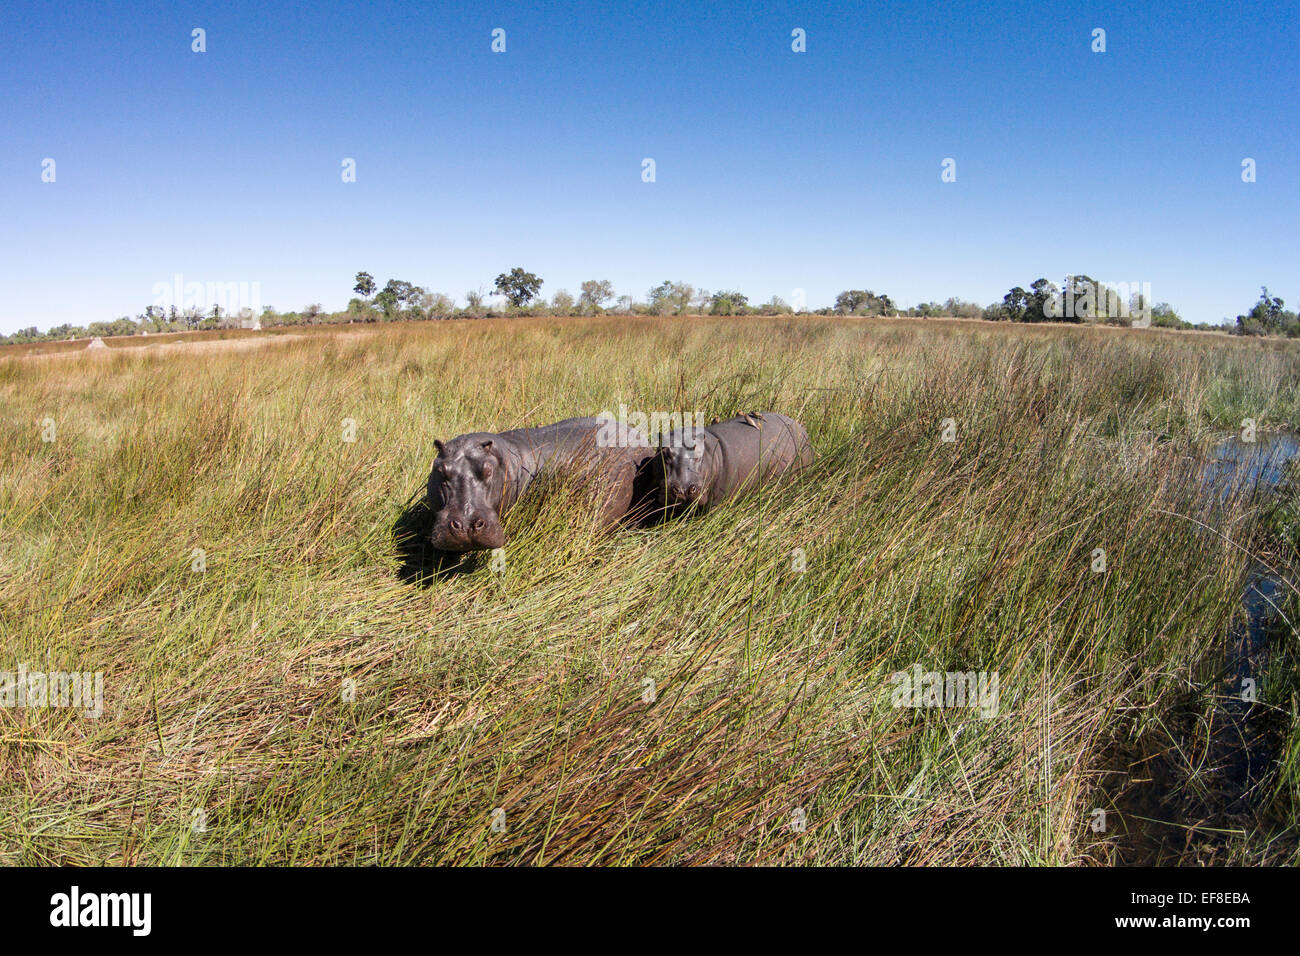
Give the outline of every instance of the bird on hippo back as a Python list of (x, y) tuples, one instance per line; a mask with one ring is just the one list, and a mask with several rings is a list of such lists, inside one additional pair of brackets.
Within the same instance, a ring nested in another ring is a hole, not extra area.
[(639, 466), (652, 452), (647, 439), (633, 429), (598, 418), (574, 418), (550, 425), (496, 433), (474, 432), (444, 442), (434, 441), (438, 452), (428, 480), (428, 503), (434, 514), (431, 533), (432, 546), (442, 551), (459, 552), (503, 548), (507, 540), (500, 520), (543, 471), (581, 467), (598, 485), (598, 521), (606, 527), (625, 516), (632, 504), (634, 480)]
[(754, 412), (711, 424), (707, 427), (691, 426), (676, 429), (667, 437), (654, 461), (661, 499), (668, 509), (678, 510), (690, 506), (703, 510), (756, 489), (763, 483), (800, 470), (812, 463), (814, 453), (806, 431), (799, 422), (776, 412)]

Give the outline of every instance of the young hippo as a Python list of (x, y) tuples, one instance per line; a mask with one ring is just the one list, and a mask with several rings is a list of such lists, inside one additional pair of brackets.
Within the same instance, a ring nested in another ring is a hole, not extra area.
[(670, 432), (653, 462), (661, 503), (671, 509), (692, 504), (701, 509), (707, 509), (727, 499), (747, 493), (784, 474), (792, 474), (811, 464), (815, 456), (806, 431), (801, 424), (775, 411), (744, 414), (703, 428), (687, 427)]
[(469, 433), (435, 445), (438, 453), (428, 480), (428, 503), (434, 514), (431, 540), (435, 549), (456, 552), (504, 547), (505, 539), (501, 517), (519, 500), (533, 481), (544, 471), (575, 469), (589, 473), (604, 493), (598, 496), (602, 526), (619, 521), (631, 507), (637, 470), (654, 453), (648, 440), (638, 431), (606, 418), (574, 418), (546, 426), (495, 433)]

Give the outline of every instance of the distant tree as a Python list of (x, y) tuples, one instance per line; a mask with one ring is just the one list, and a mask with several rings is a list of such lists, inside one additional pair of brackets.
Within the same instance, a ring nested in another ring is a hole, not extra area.
[(372, 275), (363, 271), (356, 274), (356, 283), (353, 290), (355, 292), (367, 300), (375, 293), (376, 285)]
[(1162, 302), (1152, 306), (1150, 312), (1151, 324), (1156, 327), (1173, 328), (1182, 328), (1185, 324), (1176, 311), (1168, 303)]
[(543, 283), (539, 277), (516, 266), (510, 273), (502, 273), (497, 276), (495, 282), (495, 288), (498, 293), (504, 295), (513, 307), (520, 308), (536, 297)]
[(1240, 334), (1262, 335), (1273, 334), (1284, 334), (1293, 335), (1300, 334), (1296, 313), (1284, 310), (1284, 300), (1270, 295), (1267, 287), (1261, 287), (1261, 297), (1246, 315), (1238, 315), (1236, 319), (1236, 331)]
[(566, 290), (559, 290), (552, 296), (551, 309), (554, 315), (561, 316), (568, 316), (574, 314), (574, 309), (575, 301), (572, 295)]
[(672, 289), (670, 300), (675, 314), (683, 314), (689, 311), (690, 305), (695, 296), (696, 291), (691, 284), (679, 281), (672, 284)]
[(773, 315), (788, 314), (792, 313), (792, 308), (784, 299), (777, 295), (773, 295), (769, 301), (761, 307), (762, 313), (766, 315)]
[(322, 305), (318, 303), (313, 303), (304, 307), (301, 313), (306, 324), (310, 325), (314, 325), (323, 310)]
[(673, 305), (672, 299), (673, 293), (673, 283), (669, 280), (665, 280), (661, 283), (650, 289), (647, 295), (647, 303), (653, 312), (660, 314), (667, 314), (672, 311)]
[(870, 290), (855, 289), (842, 292), (837, 296), (834, 311), (843, 314), (872, 315), (886, 315), (896, 313), (896, 308), (888, 295), (878, 295)]
[(1011, 321), (1016, 322), (1024, 321), (1030, 298), (1028, 293), (1022, 288), (1018, 286), (1010, 290), (1003, 299), (1002, 310), (1003, 315)]
[(472, 290), (466, 293), (466, 299), (467, 303), (466, 312), (473, 318), (481, 318), (484, 314), (484, 294), (481, 288), (477, 290)]
[(444, 294), (435, 292), (431, 293), (426, 292), (422, 296), (419, 304), (421, 310), (427, 318), (445, 319), (450, 318), (455, 308), (454, 299)]
[(375, 295), (374, 300), (386, 320), (392, 320), (399, 317), (398, 313), (404, 309), (411, 313), (418, 313), (419, 303), (426, 290), (404, 280), (390, 279), (382, 290)]
[(731, 291), (713, 293), (710, 313), (716, 315), (726, 315), (743, 314), (748, 305), (748, 300), (746, 296), (740, 293)]
[(837, 295), (835, 303), (835, 311), (846, 314), (853, 314), (866, 303), (870, 293), (864, 290), (846, 290)]
[(696, 294), (694, 287), (687, 282), (666, 280), (648, 292), (648, 304), (653, 312), (660, 314), (682, 314), (688, 310)]
[(582, 312), (599, 311), (605, 302), (613, 298), (615, 294), (610, 280), (588, 280), (581, 283), (578, 304)]
[(1109, 290), (1086, 274), (1066, 275), (1060, 297), (1056, 301), (1060, 308), (1047, 307), (1048, 318), (1066, 321), (1080, 322), (1093, 319), (1108, 312), (1111, 304)]
[(979, 318), (982, 313), (981, 307), (973, 302), (966, 302), (957, 297), (950, 297), (942, 304), (943, 314), (964, 318)]
[(390, 279), (384, 288), (391, 292), (397, 302), (403, 305), (407, 305), (422, 291), (411, 283), (404, 280)]
[(1045, 278), (1040, 278), (1033, 283), (1028, 294), (1025, 311), (1021, 321), (1030, 322), (1040, 322), (1045, 321), (1050, 317), (1049, 312), (1053, 307), (1051, 303), (1054, 297), (1059, 294), (1059, 290), (1055, 285)]
[(429, 317), (422, 306), (429, 292), (423, 287), (409, 283), (402, 297), (402, 301), (406, 308), (409, 317), (422, 320)]
[(391, 320), (395, 315), (398, 308), (397, 292), (390, 288), (391, 283), (375, 295), (374, 300), (386, 320)]

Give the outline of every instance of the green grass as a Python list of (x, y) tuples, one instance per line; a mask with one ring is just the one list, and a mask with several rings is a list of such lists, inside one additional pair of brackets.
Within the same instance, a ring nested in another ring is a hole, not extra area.
[[(1300, 744), (1294, 732), (1294, 637), (1285, 637), (1263, 698), (1277, 719), (1278, 764), (1239, 814), (1215, 803), (1209, 727), (1220, 718), (1225, 637), (1252, 555), (1288, 562), (1294, 554), (1251, 500), (1210, 515), (1195, 493), (1197, 462), (1210, 438), (1254, 418), (1262, 429), (1300, 425), (1300, 353), (1293, 343), (1129, 330), (801, 317), (796, 318), (495, 320), (320, 331), (256, 349), (0, 358), (0, 669), (104, 671), (105, 713), (96, 721), (63, 709), (0, 709), (0, 863), (255, 864), (541, 863), (1102, 864), (1121, 862), (1294, 862)], [(471, 556), (451, 574), (420, 577), (418, 547), (395, 539), (426, 480), (434, 439), (593, 414), (622, 404), (640, 410), (783, 411), (806, 423), (819, 460), (795, 481), (690, 520), (602, 535), (560, 492), (529, 498), (507, 516), (506, 572)], [(924, 670), (998, 672), (1000, 711), (893, 708), (890, 675), (919, 663)], [(1096, 807), (1109, 810), (1105, 833), (1088, 828)], [(1095, 548), (1105, 549), (1107, 571), (1091, 571)], [(56, 422), (56, 441), (40, 439), (45, 417)], [(344, 418), (356, 421), (356, 442), (343, 442)], [(939, 440), (949, 418), (958, 440)]]

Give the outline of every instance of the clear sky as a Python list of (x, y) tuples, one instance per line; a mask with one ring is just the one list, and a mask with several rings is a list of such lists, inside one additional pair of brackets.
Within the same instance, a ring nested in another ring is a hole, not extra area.
[[(809, 308), (829, 305), (842, 288), (869, 288), (905, 305), (954, 295), (985, 304), (1038, 277), (1083, 272), (1101, 280), (1144, 282), (1191, 321), (1215, 321), (1247, 310), (1262, 284), (1297, 306), (1300, 220), (1300, 15), (1290, 3), (779, 3), (721, 0), (693, 3), (159, 3), (6, 2), (0, 6), (0, 332), (134, 315), (153, 302), (157, 282), (258, 282), (263, 306), (344, 308), (357, 270), (404, 279), (459, 298), (516, 265), (541, 275), (544, 295), (598, 277), (639, 298), (664, 278), (746, 293), (754, 302), (804, 289)], [(191, 52), (193, 28), (206, 29), (206, 53)], [(341, 182), (343, 158), (356, 159), (356, 183)], [(1242, 159), (1256, 160), (1257, 182), (1242, 183)], [(492, 53), (492, 29), (506, 30), (506, 53)], [(1105, 29), (1106, 53), (1091, 52), (1093, 28)], [(791, 51), (793, 29), (806, 30), (806, 53)], [(943, 159), (955, 159), (956, 182), (941, 182)], [(641, 181), (645, 157), (655, 159), (656, 182)], [(42, 182), (43, 159), (55, 159), (55, 183)]]

